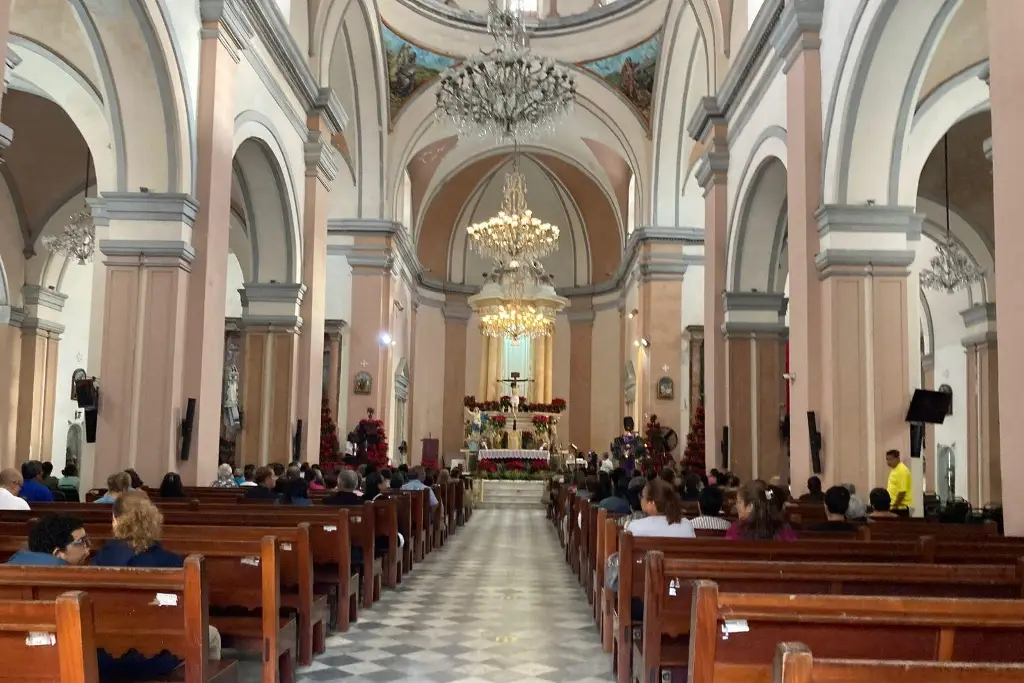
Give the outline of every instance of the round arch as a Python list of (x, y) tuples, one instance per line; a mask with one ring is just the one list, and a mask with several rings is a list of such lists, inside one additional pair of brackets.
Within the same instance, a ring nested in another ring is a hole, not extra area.
[[(315, 22), (313, 44), (318, 46), (315, 65), (320, 82), (334, 88), (346, 110), (352, 113), (349, 126), (344, 135), (351, 157), (353, 176), (361, 180), (356, 187), (356, 210), (347, 217), (392, 218), (394, 209), (389, 204), (386, 177), (385, 140), (389, 126), (386, 64), (380, 31), (377, 24), (379, 13), (376, 0), (329, 0), (319, 8)], [(376, 169), (377, 177), (371, 178), (363, 169)]]
[(258, 282), (273, 280), (280, 282), (297, 282), (300, 274), (301, 239), (296, 184), (288, 171), (283, 146), (271, 123), (256, 112), (249, 110), (236, 117), (234, 148), (235, 152), (235, 177), (239, 183), (247, 215), (245, 221), (252, 250), (252, 280)]
[(781, 279), (778, 272), (780, 260), (786, 251), (787, 163), (786, 131), (774, 125), (761, 133), (740, 173), (737, 194), (730, 212), (726, 283), (731, 291), (777, 291)]
[[(927, 68), (942, 36), (962, 0), (944, 0), (932, 2), (900, 2), (896, 0), (862, 0), (848, 48), (857, 52), (842, 57), (825, 118), (828, 124), (823, 154), (822, 201), (826, 204), (862, 204), (869, 200), (879, 203), (895, 204), (899, 203), (899, 182), (906, 140), (911, 132), (914, 111)], [(891, 138), (877, 135), (877, 131), (894, 131)], [(839, 93), (844, 93), (845, 100), (840, 102)]]

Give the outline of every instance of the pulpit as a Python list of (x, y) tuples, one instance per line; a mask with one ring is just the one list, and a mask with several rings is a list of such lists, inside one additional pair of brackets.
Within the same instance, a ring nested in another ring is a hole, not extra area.
[(423, 467), (437, 469), (439, 465), (439, 439), (435, 438), (422, 438), (421, 464)]

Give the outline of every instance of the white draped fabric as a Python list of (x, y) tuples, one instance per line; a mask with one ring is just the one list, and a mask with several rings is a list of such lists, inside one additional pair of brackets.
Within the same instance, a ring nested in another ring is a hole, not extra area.
[(482, 460), (535, 460), (542, 459), (545, 461), (549, 461), (549, 452), (542, 450), (522, 450), (500, 449), (480, 450), (477, 457)]

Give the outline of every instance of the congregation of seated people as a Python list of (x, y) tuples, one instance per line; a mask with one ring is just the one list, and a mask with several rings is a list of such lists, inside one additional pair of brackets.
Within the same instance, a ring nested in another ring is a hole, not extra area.
[[(169, 471), (154, 488), (147, 488), (135, 470), (115, 472), (106, 477), (106, 488), (82, 496), (81, 504), (62, 512), (61, 501), (79, 502), (77, 469), (72, 465), (63, 469), (63, 479), (53, 478), (50, 464), (31, 461), (0, 471), (0, 511), (29, 511), (34, 517), (0, 518), (8, 524), (27, 522), (27, 538), (5, 554), (7, 566), (69, 568), (96, 567), (142, 569), (184, 569), (186, 557), (163, 546), (165, 510), (175, 510), (175, 519), (180, 521), (183, 508), (163, 506), (235, 504), (236, 498), (207, 498), (218, 489), (234, 489), (247, 500), (321, 514), (335, 507), (360, 508), (370, 503), (388, 505), (389, 495), (404, 496), (403, 492), (421, 491), (424, 510), (443, 510), (446, 503), (455, 506), (455, 498), (435, 492), (434, 485), (463, 487), (462, 468), (435, 470), (402, 465), (393, 469), (366, 465), (327, 473), (317, 464), (247, 466), (237, 470), (227, 463), (221, 465), (209, 487), (185, 487), (179, 473)], [(137, 650), (109, 653), (97, 645), (97, 665), (101, 680), (153, 680), (184, 671), (182, 654), (165, 651), (141, 654)], [(221, 661), (222, 640), (219, 630), (211, 625), (207, 633), (209, 662)], [(389, 553), (389, 530), (377, 526), (373, 560)], [(353, 572), (364, 573), (358, 538), (352, 538), (350, 562)], [(95, 526), (102, 504), (109, 506), (106, 528)], [(431, 530), (450, 531), (443, 513), (437, 524), (430, 523)], [(394, 530), (400, 555), (407, 542), (405, 534)], [(197, 524), (218, 524), (218, 520), (195, 520)], [(458, 524), (469, 518), (465, 508)], [(349, 609), (343, 599), (339, 598), (340, 609)], [(182, 536), (201, 538), (201, 532)], [(244, 506), (241, 511), (261, 508)], [(254, 520), (264, 519), (256, 511)], [(412, 571), (407, 563), (402, 572)], [(74, 490), (74, 496), (61, 493)]]

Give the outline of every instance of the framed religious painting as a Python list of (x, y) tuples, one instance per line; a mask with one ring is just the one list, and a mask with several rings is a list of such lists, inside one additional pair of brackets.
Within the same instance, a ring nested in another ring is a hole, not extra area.
[(353, 381), (353, 393), (359, 395), (367, 395), (371, 393), (372, 389), (372, 378), (370, 374), (364, 371), (357, 374)]
[(77, 401), (77, 384), (78, 382), (87, 378), (87, 374), (85, 370), (81, 368), (73, 370), (71, 388), (71, 395), (70, 397), (72, 401)]
[(657, 388), (657, 393), (658, 399), (669, 400), (674, 399), (674, 382), (669, 376), (664, 376), (658, 381)]

